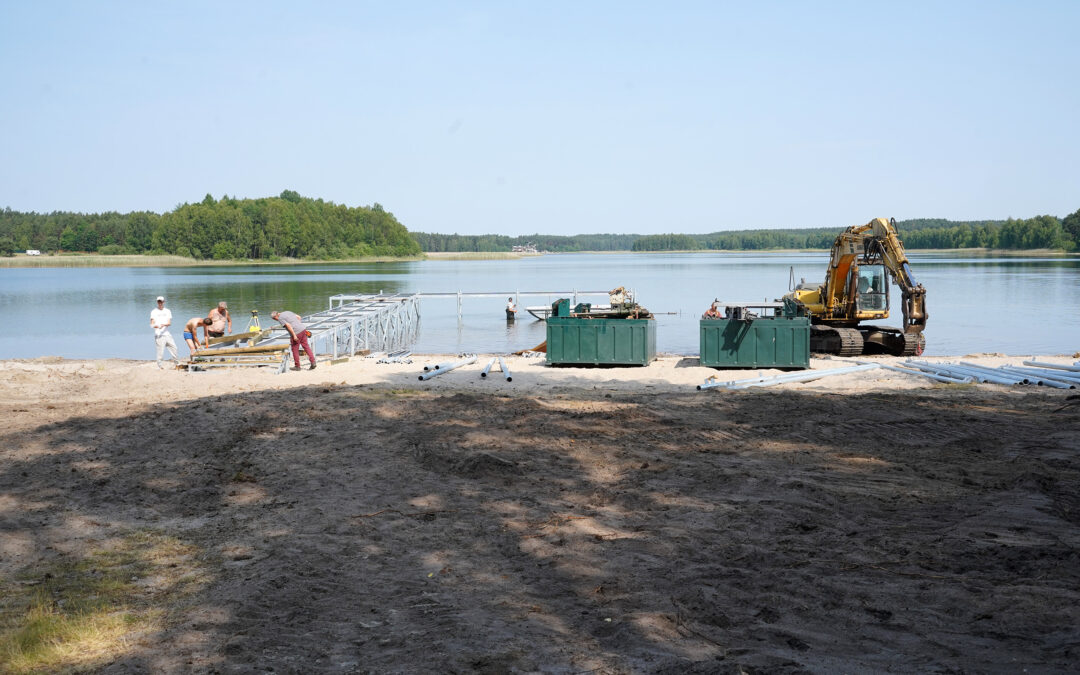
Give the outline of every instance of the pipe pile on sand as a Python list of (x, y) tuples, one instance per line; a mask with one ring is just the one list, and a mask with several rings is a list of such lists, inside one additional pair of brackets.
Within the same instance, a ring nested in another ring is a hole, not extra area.
[(426, 372), (420, 375), (418, 379), (422, 382), (460, 367), (477, 362), (477, 357), (474, 353), (461, 360), (454, 362), (447, 362), (438, 364), (434, 368), (430, 369), (425, 365)]
[(696, 387), (700, 390), (715, 388), (723, 388), (731, 390), (736, 390), (755, 387), (797, 382), (807, 382), (830, 376), (871, 370), (879, 368), (879, 364), (873, 363), (833, 369), (812, 370), (769, 377), (762, 377), (731, 381), (710, 380)]
[(500, 371), (504, 374), (504, 377), (507, 382), (512, 382), (512, 376), (502, 357), (493, 357), (487, 364), (481, 372), (480, 375), (482, 378), (486, 378), (491, 370), (496, 361), (498, 362)]

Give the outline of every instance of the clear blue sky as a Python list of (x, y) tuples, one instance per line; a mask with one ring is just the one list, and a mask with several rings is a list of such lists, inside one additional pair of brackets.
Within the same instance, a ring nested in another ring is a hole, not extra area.
[(205, 196), (271, 197), (286, 189), (352, 206), (380, 203), (412, 230), (467, 233), (704, 232), (738, 228), (845, 226), (880, 216), (967, 219), (1066, 215), (1080, 208), (1080, 2), (353, 2), (333, 3), (259, 2), (0, 2), (0, 205), (23, 211), (167, 210)]

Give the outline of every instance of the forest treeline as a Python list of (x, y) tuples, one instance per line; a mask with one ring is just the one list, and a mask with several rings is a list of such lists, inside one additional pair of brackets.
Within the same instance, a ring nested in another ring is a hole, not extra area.
[[(524, 236), (411, 233), (381, 205), (352, 207), (304, 197), (288, 189), (276, 197), (249, 199), (205, 197), (201, 202), (181, 205), (164, 215), (148, 212), (86, 214), (66, 212), (43, 214), (18, 212), (7, 208), (0, 212), (0, 256), (33, 248), (47, 252), (95, 252), (105, 254), (170, 254), (202, 259), (236, 259), (273, 260), (284, 257), (326, 260), (382, 256), (411, 256), (426, 252), (504, 252), (516, 245), (532, 244), (541, 251), (562, 252), (593, 251), (627, 251), (829, 249), (842, 227), (730, 231), (705, 234), (586, 234), (567, 236), (537, 234)], [(1080, 250), (1080, 210), (1062, 218), (1046, 215), (1025, 219), (954, 221), (939, 219), (913, 219), (896, 223), (907, 249), (964, 248)]]
[(216, 200), (209, 194), (201, 202), (182, 205), (164, 214), (149, 212), (87, 214), (60, 212), (45, 214), (15, 212), (8, 208), (0, 212), (0, 254), (31, 249), (68, 252), (95, 252), (105, 254), (171, 254), (202, 259), (238, 259), (271, 260), (283, 257), (318, 259), (342, 259), (375, 256), (408, 256), (421, 254), (420, 247), (401, 222), (377, 203), (369, 207), (352, 207), (304, 197), (288, 189), (275, 198), (241, 199), (226, 196)]
[[(523, 236), (438, 234), (418, 232), (413, 234), (424, 251), (475, 252), (507, 251), (514, 245), (534, 244), (538, 249), (554, 252), (605, 251), (763, 250), (776, 249), (829, 249), (844, 226), (822, 228), (726, 231), (707, 234), (592, 234), (569, 236), (529, 235)], [(1027, 219), (968, 221), (951, 221), (944, 219), (915, 219), (897, 222), (897, 228), (907, 249), (963, 248), (1044, 249), (1080, 250), (1080, 210), (1062, 219), (1052, 216), (1038, 216)]]

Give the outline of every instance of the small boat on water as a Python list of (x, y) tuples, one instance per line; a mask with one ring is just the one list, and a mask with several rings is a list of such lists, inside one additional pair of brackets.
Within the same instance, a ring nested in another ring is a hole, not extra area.
[[(551, 305), (543, 305), (541, 306), (529, 306), (525, 307), (526, 311), (537, 319), (544, 321), (551, 315), (552, 311)], [(593, 304), (591, 306), (593, 310), (600, 311), (611, 310), (611, 304)]]

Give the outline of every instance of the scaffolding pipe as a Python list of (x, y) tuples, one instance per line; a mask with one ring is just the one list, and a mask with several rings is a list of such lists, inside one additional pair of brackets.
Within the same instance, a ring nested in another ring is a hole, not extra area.
[(983, 368), (969, 368), (952, 364), (932, 364), (927, 362), (907, 361), (913, 367), (933, 373), (956, 377), (967, 376), (973, 376), (980, 382), (1008, 385), (1021, 384), (1024, 383), (1014, 375), (1010, 376), (1000, 372), (991, 372)]
[(1038, 368), (1028, 367), (1008, 366), (1017, 371), (1036, 373), (1054, 379), (1066, 381), (1080, 382), (1080, 372), (1075, 372), (1059, 370), (1055, 370), (1047, 368)]
[(490, 370), (495, 363), (496, 359), (493, 357), (482, 370), (480, 375), (482, 378), (486, 378)]
[(421, 381), (425, 381), (432, 378), (465, 365), (475, 363), (477, 359), (477, 355), (471, 355), (471, 356), (450, 364), (440, 364), (442, 367), (436, 370), (431, 370), (420, 375), (418, 379)]
[[(1040, 386), (1048, 386), (1063, 389), (1075, 389), (1080, 384), (1076, 381), (1051, 377), (1040, 374), (1023, 372), (1023, 373), (1031, 382)], [(1012, 372), (1020, 374), (1019, 369), (1015, 369), (1011, 367), (1002, 367), (1007, 372)]]
[(873, 363), (841, 368), (807, 371), (791, 374), (768, 377), (761, 377), (743, 380), (727, 381), (711, 380), (697, 386), (698, 390), (721, 387), (734, 390), (760, 386), (768, 386), (779, 384), (811, 381), (828, 376), (860, 372), (879, 368), (879, 364)]
[(971, 383), (975, 381), (974, 376), (955, 377), (931, 373), (919, 370), (900, 367), (862, 360), (855, 359), (855, 362), (861, 364), (876, 364), (881, 368), (897, 372), (924, 377), (941, 382), (953, 384), (962, 383)]
[(441, 369), (444, 369), (458, 362), (456, 361), (448, 361), (430, 365), (424, 365), (424, 371), (437, 371)]
[(501, 371), (504, 373), (505, 379), (508, 383), (512, 381), (512, 377), (511, 373), (505, 364), (501, 355), (498, 359)]
[(961, 362), (953, 367), (966, 371), (1007, 380), (1012, 380), (1007, 384), (1029, 384), (1030, 382), (1025, 375), (1006, 371), (999, 367), (994, 367), (982, 366), (965, 362)]
[(1029, 366), (1033, 366), (1042, 368), (1055, 369), (1073, 372), (1080, 373), (1080, 366), (1073, 366), (1036, 361), (1023, 361), (1022, 363)]
[(909, 361), (911, 367), (928, 372), (953, 377), (962, 377), (967, 376), (975, 378), (977, 382), (987, 382), (999, 384), (1020, 384), (1017, 380), (1008, 378), (1002, 373), (990, 373), (982, 370), (964, 368), (950, 364), (937, 364)]
[(996, 368), (992, 368), (980, 366), (953, 364), (949, 363), (948, 366), (953, 372), (972, 374), (982, 382), (1006, 385), (1029, 384), (1029, 380), (1014, 373), (1009, 373)]

